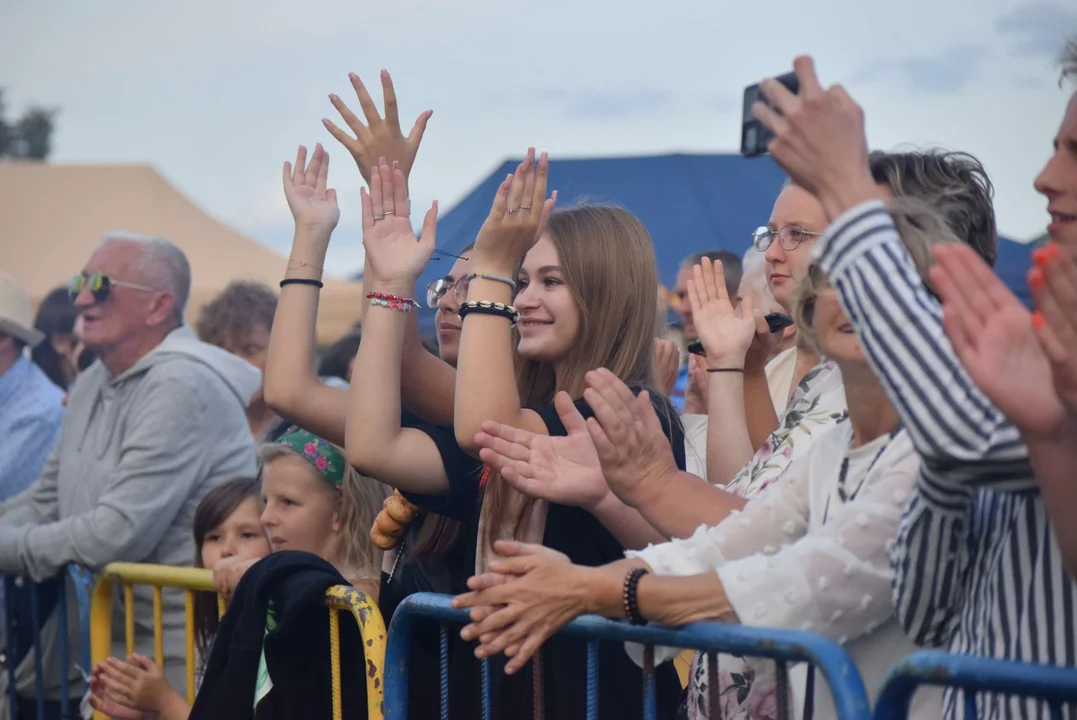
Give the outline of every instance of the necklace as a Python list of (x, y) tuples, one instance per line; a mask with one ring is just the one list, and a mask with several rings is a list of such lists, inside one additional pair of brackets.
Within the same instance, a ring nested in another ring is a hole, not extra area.
[[(871, 473), (874, 467), (893, 439), (901, 430), (900, 426), (889, 434), (887, 440), (875, 455), (855, 490), (850, 495), (846, 488), (847, 477), (850, 461), (848, 453), (843, 457), (839, 473), (836, 490), (842, 504), (855, 500)], [(823, 522), (825, 523), (828, 515), (830, 503), (829, 497), (824, 510)]]

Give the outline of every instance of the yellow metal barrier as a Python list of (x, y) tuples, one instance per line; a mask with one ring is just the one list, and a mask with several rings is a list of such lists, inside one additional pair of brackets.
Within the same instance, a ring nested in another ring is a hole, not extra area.
[[(125, 644), (129, 654), (135, 650), (133, 585), (150, 585), (153, 590), (154, 649), (158, 665), (164, 666), (162, 587), (185, 589), (186, 631), (186, 697), (193, 704), (195, 695), (194, 598), (197, 591), (216, 592), (211, 571), (203, 569), (131, 563), (112, 563), (107, 566), (95, 586), (91, 604), (91, 656), (94, 666), (106, 659), (112, 652), (112, 600), (117, 583), (123, 585), (125, 606)], [(350, 586), (334, 586), (326, 592), (326, 604), (329, 609), (333, 719), (342, 720), (340, 662), (339, 611), (349, 611), (359, 626), (367, 667), (364, 673), (367, 681), (368, 720), (383, 720), (384, 667), (387, 633), (382, 617), (375, 603), (364, 593)], [(94, 713), (95, 720), (107, 720), (103, 713)]]

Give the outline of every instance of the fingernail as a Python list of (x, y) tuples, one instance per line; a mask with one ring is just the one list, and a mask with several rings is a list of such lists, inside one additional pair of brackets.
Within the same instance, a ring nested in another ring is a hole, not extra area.
[(329, 122), (329, 120), (328, 119), (323, 117), (320, 121), (324, 124), (328, 124)]
[(1033, 327), (1039, 329), (1043, 327), (1046, 323), (1046, 322), (1041, 312), (1037, 310), (1033, 313), (1032, 318), (1032, 323)]
[(381, 72), (382, 77), (388, 77), (389, 73), (388, 73), (387, 69), (382, 69)]
[(350, 73), (349, 74), (349, 78), (354, 81), (354, 80), (358, 80), (358, 77), (356, 73), (352, 72)]
[(1046, 246), (1037, 248), (1033, 251), (1032, 258), (1035, 264), (1040, 267), (1045, 267), (1049, 260), (1048, 251)]
[(1046, 253), (1049, 261), (1052, 261), (1058, 258), (1059, 252), (1059, 248), (1057, 244), (1051, 241), (1046, 247)]
[(395, 169), (399, 169), (400, 165), (399, 166), (399, 161), (394, 160), (393, 164), (393, 168)]
[(1034, 267), (1029, 271), (1028, 278), (1029, 286), (1037, 290), (1042, 288), (1044, 284), (1044, 278), (1042, 270), (1038, 267)]
[(331, 101), (335, 102), (339, 100), (339, 98), (336, 94), (332, 93), (331, 92), (328, 97)]

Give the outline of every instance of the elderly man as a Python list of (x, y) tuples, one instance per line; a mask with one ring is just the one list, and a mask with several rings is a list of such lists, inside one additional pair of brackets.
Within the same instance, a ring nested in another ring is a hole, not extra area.
[[(98, 571), (113, 560), (189, 566), (195, 557), (191, 526), (195, 508), (207, 491), (224, 480), (256, 473), (256, 454), (243, 409), (261, 384), (260, 373), (244, 360), (197, 340), (182, 319), (190, 288), (190, 269), (183, 251), (167, 240), (131, 235), (109, 235), (71, 283), (71, 292), (83, 322), (83, 342), (98, 358), (72, 388), (59, 440), (36, 483), (4, 506), (0, 522), (0, 572), (22, 574), (43, 581), (73, 563)], [(166, 592), (164, 612), (166, 671), (176, 687), (183, 687), (185, 613), (182, 594)], [(152, 601), (149, 588), (136, 589), (136, 637), (142, 652), (152, 655)], [(20, 687), (24, 676), (31, 668), (20, 667)]]

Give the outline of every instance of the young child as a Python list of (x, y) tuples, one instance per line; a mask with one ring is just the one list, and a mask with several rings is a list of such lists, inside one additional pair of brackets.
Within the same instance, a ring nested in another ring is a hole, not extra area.
[[(382, 553), (370, 539), (369, 530), (391, 489), (375, 480), (362, 475), (347, 463), (342, 449), (311, 433), (293, 426), (275, 443), (264, 445), (261, 451), (261, 477), (264, 508), (261, 519), (273, 551), (296, 550), (311, 552), (332, 564), (355, 587), (377, 600)], [(243, 574), (256, 561), (232, 558), (219, 564), (213, 573), (219, 590), (226, 597), (230, 597)]]
[[(221, 563), (236, 559), (254, 562), (268, 555), (271, 549), (260, 519), (262, 511), (258, 480), (249, 478), (238, 478), (214, 488), (200, 502), (193, 520), (193, 530), (196, 548), (194, 566), (213, 570)], [(159, 667), (149, 658), (135, 654), (124, 660), (110, 658), (95, 667), (91, 681), (90, 705), (96, 710), (122, 720), (140, 718), (143, 713), (155, 713), (165, 720), (186, 720), (191, 709), (183, 694), (172, 688)], [(195, 597), (195, 634), (197, 658), (196, 689), (200, 683), (203, 665), (210, 652), (219, 621), (216, 597), (208, 593), (197, 593)]]

